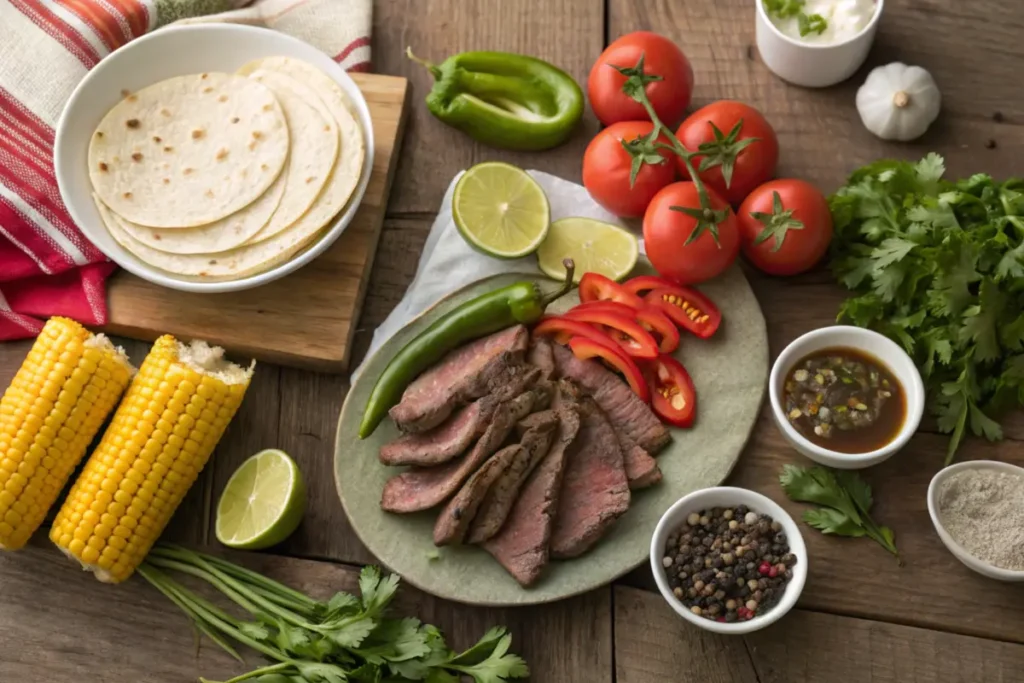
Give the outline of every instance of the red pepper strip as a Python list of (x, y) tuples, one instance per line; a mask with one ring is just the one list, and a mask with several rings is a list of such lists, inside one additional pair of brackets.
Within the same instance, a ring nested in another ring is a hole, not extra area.
[(686, 428), (692, 426), (696, 413), (697, 399), (692, 380), (682, 364), (673, 357), (663, 354), (656, 360), (646, 364), (644, 373), (652, 398), (652, 408), (662, 421), (678, 427)]
[(652, 335), (632, 318), (598, 308), (588, 308), (575, 308), (564, 316), (572, 320), (596, 325), (609, 336), (611, 340), (619, 344), (628, 355), (634, 358), (650, 360), (658, 357), (658, 344)]
[(634, 309), (624, 304), (611, 301), (596, 301), (578, 305), (566, 313), (565, 317), (574, 318), (577, 312), (583, 310), (600, 310), (626, 316), (636, 320), (643, 328), (654, 336), (660, 353), (671, 353), (677, 349), (680, 341), (679, 330), (669, 317), (659, 309), (645, 301), (641, 309)]
[(638, 276), (628, 280), (621, 285), (626, 291), (641, 297), (653, 289), (670, 288), (677, 286), (663, 278), (655, 276)]
[(711, 337), (719, 327), (721, 320), (721, 313), (715, 304), (697, 290), (685, 287), (673, 286), (674, 287), (651, 290), (644, 299), (657, 307), (682, 328), (704, 339)]
[(600, 340), (611, 341), (610, 337), (596, 327), (581, 321), (569, 319), (561, 316), (545, 316), (533, 329), (533, 334), (539, 336), (553, 336), (556, 342), (566, 344), (574, 336), (593, 338)]
[(584, 360), (595, 358), (601, 359), (621, 374), (634, 392), (645, 402), (650, 402), (650, 392), (641, 372), (635, 362), (616, 344), (588, 337), (576, 336), (569, 341), (569, 347), (577, 358)]
[(601, 300), (609, 300), (638, 308), (642, 307), (643, 303), (640, 297), (628, 292), (618, 283), (602, 275), (592, 272), (587, 272), (582, 277), (579, 284), (579, 299), (584, 303)]

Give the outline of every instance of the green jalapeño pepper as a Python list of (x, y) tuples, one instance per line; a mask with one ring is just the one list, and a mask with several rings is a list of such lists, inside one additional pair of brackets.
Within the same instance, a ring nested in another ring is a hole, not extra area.
[(436, 81), (426, 100), (428, 109), (439, 120), (466, 133), (478, 141), (495, 147), (519, 150), (541, 150), (556, 146), (566, 139), (582, 117), (584, 105), (583, 94), (578, 84), (565, 72), (542, 60), (512, 53), (480, 51), (457, 54), (436, 65), (415, 57), (409, 48), (407, 55), (427, 68)]
[(394, 357), (379, 377), (368, 399), (359, 430), (359, 438), (363, 439), (371, 435), (392, 406), (399, 402), (406, 387), (421, 373), (438, 362), (450, 351), (468, 342), (496, 332), (516, 324), (532, 324), (540, 319), (548, 305), (568, 292), (572, 288), (574, 265), (570, 258), (564, 261), (567, 273), (563, 285), (556, 291), (549, 294), (543, 293), (538, 283), (531, 281), (518, 282), (480, 296), (462, 304), (440, 318), (404, 346)]

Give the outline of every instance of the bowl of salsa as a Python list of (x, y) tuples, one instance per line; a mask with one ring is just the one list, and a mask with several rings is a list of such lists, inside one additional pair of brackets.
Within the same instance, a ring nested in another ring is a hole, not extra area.
[(923, 414), (925, 397), (922, 379), (912, 359), (901, 347), (881, 334), (862, 328), (838, 325), (822, 328), (802, 335), (784, 349), (773, 366), (768, 384), (773, 416), (781, 432), (800, 453), (821, 464), (841, 469), (857, 469), (881, 463), (901, 449), (917, 429)]

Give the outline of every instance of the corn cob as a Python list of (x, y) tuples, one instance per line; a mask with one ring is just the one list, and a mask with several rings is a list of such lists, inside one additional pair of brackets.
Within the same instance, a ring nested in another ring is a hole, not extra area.
[(116, 348), (102, 335), (94, 335), (73, 320), (54, 317), (45, 324), (28, 355), (0, 401), (0, 549), (13, 550), (22, 548), (42, 522), (94, 437), (127, 385), (134, 370), (121, 350)]
[(167, 334), (157, 340), (131, 384), (112, 421), (71, 490), (51, 529), (50, 538), (59, 548), (96, 574), (101, 581), (117, 583), (128, 578), (148, 553), (209, 458), (243, 398), (252, 373), (223, 359), (223, 350), (200, 342), (183, 345)]

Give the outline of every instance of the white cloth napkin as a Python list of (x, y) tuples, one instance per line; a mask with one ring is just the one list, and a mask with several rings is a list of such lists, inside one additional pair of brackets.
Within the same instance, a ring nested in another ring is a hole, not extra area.
[[(458, 231), (451, 216), (451, 199), (455, 185), (462, 173), (461, 171), (449, 185), (423, 250), (415, 276), (404, 297), (387, 318), (374, 332), (370, 348), (365, 358), (370, 358), (377, 349), (408, 322), (450, 292), (486, 277), (504, 272), (529, 272), (537, 269), (535, 255), (516, 260), (503, 260), (488, 257), (476, 251), (466, 243)], [(542, 186), (549, 200), (552, 221), (567, 217), (586, 217), (621, 224), (618, 219), (595, 203), (583, 186), (540, 171), (528, 170), (529, 174)], [(352, 373), (352, 382), (357, 378), (364, 365), (360, 364)]]

